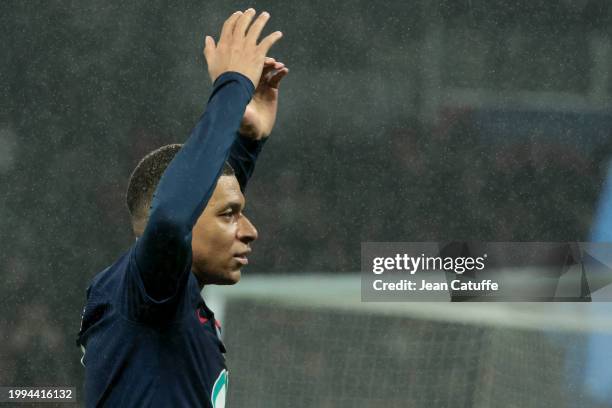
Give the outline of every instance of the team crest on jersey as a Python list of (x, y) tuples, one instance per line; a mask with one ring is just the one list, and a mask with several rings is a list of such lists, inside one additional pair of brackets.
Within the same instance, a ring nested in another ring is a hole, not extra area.
[(212, 391), (211, 399), (213, 408), (224, 408), (226, 399), (228, 384), (228, 373), (226, 369), (223, 369), (216, 380), (213, 386)]

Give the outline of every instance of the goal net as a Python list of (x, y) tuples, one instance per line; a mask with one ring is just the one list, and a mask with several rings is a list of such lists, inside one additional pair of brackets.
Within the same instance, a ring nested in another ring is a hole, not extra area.
[[(612, 349), (612, 308), (604, 304), (564, 303), (361, 303), (359, 275), (266, 276), (245, 277), (236, 287), (213, 287), (206, 289), (205, 298), (222, 322), (230, 377), (229, 406), (260, 408), (293, 407), (345, 408), (352, 407), (413, 407), (542, 408), (609, 407), (593, 394), (586, 375), (589, 369), (589, 341), (595, 336), (609, 336)], [(610, 359), (612, 353), (600, 357)]]

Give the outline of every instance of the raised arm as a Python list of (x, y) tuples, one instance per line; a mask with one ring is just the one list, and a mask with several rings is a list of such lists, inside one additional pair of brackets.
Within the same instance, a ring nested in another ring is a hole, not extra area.
[(134, 259), (148, 297), (157, 303), (173, 296), (186, 281), (191, 265), (191, 230), (211, 196), (221, 172), (223, 164), (227, 159), (246, 107), (254, 91), (254, 84), (258, 84), (263, 69), (265, 56), (269, 49), (281, 36), (280, 32), (274, 32), (257, 44), (257, 40), (270, 15), (263, 13), (249, 26), (255, 14), (255, 10), (249, 9), (245, 13), (235, 12), (224, 24), (218, 45), (211, 37), (207, 37), (204, 53), (211, 77), (214, 81), (214, 88), (206, 110), (187, 141), (166, 170), (157, 187), (149, 214), (149, 219), (143, 235), (136, 244), (134, 251)]
[(254, 170), (256, 160), (261, 150), (272, 130), (276, 119), (278, 104), (279, 86), (282, 79), (287, 75), (289, 71), (285, 64), (268, 57), (265, 61), (263, 71), (258, 85), (251, 101), (247, 106), (239, 130), (239, 135), (232, 147), (228, 161), (235, 171), (238, 180), (243, 193)]

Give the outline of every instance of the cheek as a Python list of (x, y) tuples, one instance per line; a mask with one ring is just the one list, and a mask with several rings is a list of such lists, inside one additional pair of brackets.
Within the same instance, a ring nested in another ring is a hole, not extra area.
[(223, 257), (227, 253), (231, 253), (231, 249), (234, 239), (235, 233), (235, 229), (233, 225), (228, 223), (224, 223), (215, 220), (207, 225), (196, 224), (192, 234), (192, 246), (195, 257), (196, 253), (200, 257)]
[(211, 234), (210, 228), (203, 227), (200, 221), (194, 228), (192, 232), (192, 254), (194, 262), (200, 264), (206, 261), (206, 263), (210, 262), (211, 254), (215, 252), (215, 248), (213, 248), (214, 242), (210, 240), (214, 235)]

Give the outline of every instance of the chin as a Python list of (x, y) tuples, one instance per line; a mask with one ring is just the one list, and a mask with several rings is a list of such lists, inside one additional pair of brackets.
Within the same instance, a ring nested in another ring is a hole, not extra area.
[(233, 285), (239, 282), (241, 278), (241, 273), (240, 269), (238, 269), (230, 272), (221, 279), (220, 285)]
[(222, 271), (203, 273), (199, 270), (193, 270), (193, 272), (196, 276), (198, 280), (201, 285), (233, 285), (239, 282), (241, 278), (241, 272), (240, 268), (236, 268), (238, 269), (233, 269)]

